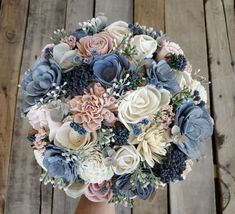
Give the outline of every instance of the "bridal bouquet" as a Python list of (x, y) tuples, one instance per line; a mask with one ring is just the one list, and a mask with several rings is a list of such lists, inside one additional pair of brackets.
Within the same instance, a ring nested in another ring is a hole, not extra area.
[(154, 195), (155, 191), (159, 188), (163, 188), (167, 183), (184, 180), (192, 167), (193, 161), (203, 154), (206, 142), (213, 133), (213, 121), (205, 106), (207, 102), (207, 92), (201, 83), (203, 79), (194, 71), (180, 46), (155, 29), (119, 21), (106, 25), (107, 20), (106, 16), (101, 15), (88, 21), (79, 23), (80, 28), (73, 32), (68, 33), (63, 30), (56, 30), (51, 37), (52, 43), (45, 46), (32, 68), (27, 71), (22, 80), (21, 85), (24, 95), (22, 110), (32, 127), (27, 138), (33, 149), (36, 160), (42, 168), (41, 180), (46, 184), (51, 183), (56, 187), (64, 190), (66, 194), (74, 198), (79, 197), (83, 194), (90, 200), (95, 202), (106, 201), (131, 205), (134, 198), (147, 199)]

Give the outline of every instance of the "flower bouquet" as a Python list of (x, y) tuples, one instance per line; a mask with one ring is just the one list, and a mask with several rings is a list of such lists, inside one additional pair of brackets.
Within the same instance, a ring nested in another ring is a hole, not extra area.
[(105, 16), (101, 15), (88, 21), (79, 23), (80, 28), (70, 33), (60, 30), (56, 30), (51, 37), (53, 43), (45, 46), (32, 68), (26, 72), (22, 80), (21, 85), (24, 95), (22, 110), (32, 127), (27, 138), (33, 149), (36, 160), (43, 170), (41, 180), (46, 184), (52, 182), (53, 186), (64, 190), (67, 195), (74, 198), (79, 197), (83, 194), (90, 200), (95, 202), (106, 201), (128, 205), (132, 205), (133, 199), (137, 197), (144, 200), (150, 198), (158, 188), (162, 188), (169, 183), (183, 180), (191, 169), (194, 159), (198, 158), (203, 152), (206, 140), (213, 134), (213, 121), (206, 109), (207, 95), (205, 88), (201, 83), (203, 80), (192, 68), (179, 45), (169, 40), (162, 32), (136, 24), (129, 24), (123, 21), (118, 21), (106, 26), (107, 20)]

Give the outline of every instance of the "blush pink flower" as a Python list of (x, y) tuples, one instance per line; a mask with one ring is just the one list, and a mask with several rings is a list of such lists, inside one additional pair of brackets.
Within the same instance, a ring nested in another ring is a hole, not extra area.
[(51, 142), (54, 138), (57, 130), (61, 125), (61, 122), (57, 122), (52, 119), (51, 111), (50, 109), (38, 108), (37, 106), (33, 106), (30, 110), (27, 115), (29, 122), (34, 129), (38, 131), (41, 129), (48, 130), (49, 128), (49, 138)]
[(76, 37), (75, 37), (72, 35), (68, 36), (67, 36), (60, 41), (66, 43), (70, 46), (71, 50), (72, 49), (76, 47)]
[(89, 91), (89, 92), (82, 96), (77, 96), (70, 101), (69, 100), (70, 109), (73, 115), (74, 122), (82, 124), (87, 131), (92, 132), (101, 128), (101, 122), (104, 121), (110, 124), (114, 123), (116, 120), (115, 114), (113, 113), (117, 111), (117, 104), (118, 104), (117, 100), (113, 97), (106, 97), (104, 96), (105, 90), (101, 85), (100, 83), (96, 83)]
[(33, 146), (33, 150), (34, 149), (38, 150), (40, 154), (43, 154), (45, 150), (45, 147), (47, 143), (44, 140), (47, 135), (47, 132), (42, 128), (39, 129), (37, 134), (35, 134), (35, 141)]
[(173, 42), (169, 41), (163, 41), (161, 45), (161, 48), (157, 55), (157, 61), (159, 61), (165, 59), (165, 56), (170, 53), (178, 55), (180, 54), (184, 55), (184, 53), (180, 46), (177, 44)]
[(99, 55), (105, 55), (111, 53), (112, 53), (115, 48), (115, 43), (116, 45), (114, 38), (112, 38), (109, 34), (105, 32), (100, 32), (102, 33), (91, 35), (93, 36), (88, 36), (81, 38), (77, 44), (78, 50), (78, 51), (83, 58), (92, 58), (92, 53), (95, 52)]
[(104, 181), (100, 184), (94, 183), (96, 184), (91, 183), (84, 192), (85, 196), (91, 201), (96, 202), (100, 202), (109, 201), (112, 197), (112, 191), (111, 189), (112, 185), (112, 181), (108, 180), (110, 181)]

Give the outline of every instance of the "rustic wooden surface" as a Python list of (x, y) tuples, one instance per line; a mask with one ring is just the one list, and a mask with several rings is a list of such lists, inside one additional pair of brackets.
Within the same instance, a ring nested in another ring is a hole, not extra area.
[(24, 42), (26, 25), (28, 4), (28, 0), (10, 1), (2, 0), (0, 6), (1, 6), (0, 13), (0, 45), (1, 49), (0, 54), (0, 63), (1, 67), (0, 78), (0, 124), (0, 213), (3, 213), (5, 205), (6, 199), (7, 184), (9, 161), (10, 151), (12, 138), (14, 117), (15, 113), (16, 97), (18, 80)]
[(235, 153), (234, 144), (235, 134), (234, 130), (235, 126), (235, 87), (234, 52), (234, 40), (235, 36), (234, 15), (234, 1), (207, 0), (206, 5), (206, 18), (208, 37), (208, 46), (210, 59), (209, 62), (211, 75), (213, 104), (212, 108), (215, 121), (215, 142), (217, 149), (218, 167), (219, 171), (221, 188), (224, 197), (221, 198), (222, 211), (226, 214), (234, 213), (235, 207), (235, 160), (234, 162)]
[(235, 209), (235, 155), (234, 144), (235, 134), (234, 130), (235, 124), (235, 70), (234, 66), (235, 56), (235, 29), (234, 0), (85, 0), (0, 0), (0, 63), (1, 67), (0, 78), (0, 101), (1, 105), (0, 118), (0, 214), (14, 214), (19, 213), (30, 214), (34, 213), (45, 214), (73, 214), (79, 200), (70, 199), (61, 191), (54, 189), (49, 185), (45, 186), (39, 183), (40, 170), (35, 161), (30, 147), (25, 140), (25, 136), (29, 127), (26, 121), (20, 117), (20, 103), (22, 99), (22, 94), (17, 92), (18, 79), (33, 62), (40, 49), (49, 42), (49, 36), (55, 29), (64, 27), (69, 31), (77, 28), (79, 22), (90, 18), (103, 11), (108, 17), (110, 22), (121, 20), (129, 22), (138, 22), (143, 25), (150, 26), (160, 29), (167, 33), (172, 39), (180, 44), (193, 65), (195, 70), (200, 68), (202, 72), (212, 83), (207, 89), (210, 96), (210, 108), (215, 121), (215, 133), (211, 141), (207, 145), (206, 157), (199, 162), (194, 164), (193, 171), (184, 182), (173, 184), (167, 189), (158, 191), (154, 202), (150, 204), (137, 201), (132, 210), (121, 206), (117, 207), (117, 214), (147, 214), (151, 213), (166, 214), (213, 214), (218, 213), (233, 214)]

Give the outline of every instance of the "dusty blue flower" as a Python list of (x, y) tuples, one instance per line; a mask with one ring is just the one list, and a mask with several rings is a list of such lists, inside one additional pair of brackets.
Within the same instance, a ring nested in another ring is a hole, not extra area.
[(196, 158), (200, 155), (204, 140), (205, 142), (212, 135), (213, 131), (213, 124), (212, 119), (210, 115), (203, 105), (202, 106), (198, 105), (195, 105), (193, 101), (189, 100), (190, 101), (186, 101), (180, 106), (176, 109), (175, 125), (179, 127), (180, 129), (180, 133), (181, 135), (186, 137), (186, 142), (180, 142), (175, 144), (179, 147), (180, 151), (181, 150), (190, 157), (192, 158)]
[(129, 68), (129, 64), (126, 58), (123, 57), (115, 54), (112, 54), (101, 57), (97, 56), (95, 59), (93, 64), (92, 64), (94, 75), (97, 81), (101, 83), (103, 85), (107, 87), (111, 87), (115, 80), (119, 81), (121, 77), (124, 69), (128, 69)]
[(71, 161), (66, 160), (66, 156), (65, 158), (62, 154), (66, 151), (63, 149), (52, 145), (48, 145), (45, 152), (44, 157), (43, 164), (47, 170), (47, 171), (49, 175), (50, 176), (54, 178), (60, 178), (64, 180), (65, 182), (69, 184), (73, 182), (76, 177), (76, 168), (73, 162)]
[(72, 33), (72, 34), (76, 39), (78, 41), (82, 38), (89, 35), (93, 35), (91, 34), (93, 33), (85, 31), (81, 29), (79, 29)]
[(124, 174), (126, 175), (118, 176), (116, 179), (115, 186), (116, 190), (127, 198), (130, 198), (134, 196), (135, 195), (131, 188), (132, 188), (130, 181), (131, 177), (131, 174)]
[(49, 59), (41, 58), (36, 61), (32, 70), (32, 71), (25, 74), (21, 83), (21, 86), (23, 90), (24, 94), (24, 99), (25, 103), (23, 109), (24, 113), (28, 112), (29, 108), (30, 107), (34, 105), (38, 102), (40, 101), (40, 99), (45, 97), (52, 87), (53, 86), (59, 86), (61, 82), (61, 69), (59, 65), (52, 59)]
[(151, 196), (151, 195), (155, 190), (154, 186), (150, 183), (146, 186), (142, 186), (144, 185), (139, 182), (137, 182), (136, 189), (137, 195), (140, 199), (145, 200)]
[(162, 60), (157, 63), (153, 60), (151, 60), (151, 59), (147, 61), (147, 66), (146, 64), (147, 70), (147, 74), (149, 82), (152, 84), (158, 85), (159, 83), (163, 86), (162, 87), (168, 90), (172, 93), (176, 93), (180, 91), (180, 88), (177, 82), (176, 81), (176, 75), (175, 73), (167, 63), (165, 60)]

